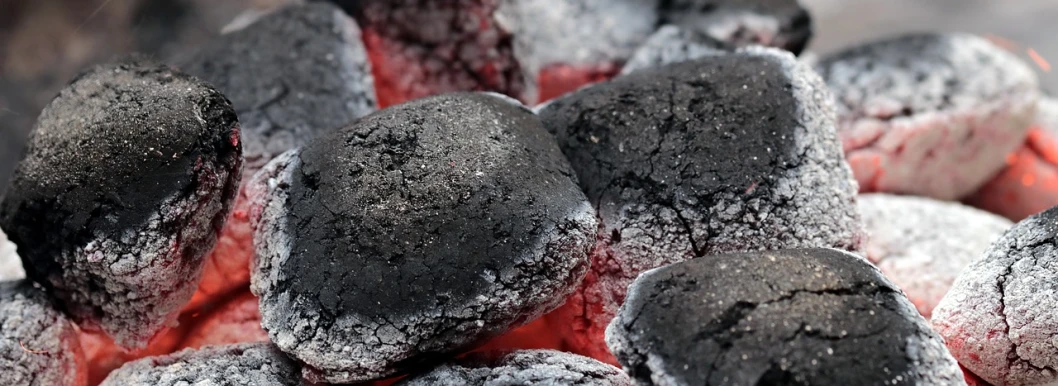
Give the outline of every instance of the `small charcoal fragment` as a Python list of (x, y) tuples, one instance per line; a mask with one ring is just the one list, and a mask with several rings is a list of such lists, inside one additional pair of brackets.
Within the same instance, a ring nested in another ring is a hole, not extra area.
[(1005, 168), (965, 201), (969, 204), (1004, 216), (1014, 221), (1019, 221), (1029, 216), (1058, 205), (1058, 99), (1051, 97), (1040, 98), (1037, 107), (1036, 120), (1026, 140), (1016, 152), (1007, 156), (1007, 162)]
[(607, 330), (607, 341), (619, 361), (639, 385), (964, 385), (962, 371), (937, 336), (898, 288), (882, 276), (878, 270), (857, 256), (832, 249), (798, 249), (717, 255), (674, 264), (642, 274), (630, 287), (628, 299)]
[(625, 64), (620, 73), (627, 74), (637, 70), (697, 59), (706, 56), (727, 54), (732, 49), (729, 45), (714, 39), (698, 31), (685, 29), (676, 26), (668, 25), (662, 27), (641, 46), (635, 52)]
[(834, 131), (832, 106), (821, 80), (786, 51), (756, 46), (733, 53), (639, 71), (576, 92), (551, 102), (539, 112), (546, 128), (552, 131), (575, 169), (590, 202), (596, 206), (601, 220), (598, 243), (592, 255), (592, 269), (581, 288), (553, 316), (575, 351), (603, 360), (609, 357), (603, 339), (603, 331), (624, 298), (626, 288), (641, 272), (672, 263), (711, 254), (751, 250), (809, 247), (832, 247), (856, 251), (864, 239), (855, 204), (855, 186)]
[(10, 242), (4, 232), (0, 229), (0, 281), (18, 280), (25, 277), (25, 273), (20, 258), (17, 253), (17, 248), (15, 244)]
[(887, 39), (848, 49), (823, 58), (816, 67), (836, 97), (838, 112), (838, 128), (845, 152), (862, 191), (904, 193), (949, 200), (961, 198), (973, 192), (1003, 168), (1006, 157), (1022, 143), (1033, 120), (1038, 97), (1037, 80), (1031, 68), (1010, 53), (977, 36), (965, 34), (916, 34)]
[(181, 346), (187, 348), (198, 348), (208, 345), (217, 345), (268, 341), (268, 336), (261, 326), (261, 317), (259, 311), (258, 299), (248, 291), (234, 297), (211, 312), (196, 318)]
[(18, 246), (28, 276), (42, 284), (83, 328), (103, 330), (124, 347), (142, 347), (153, 336), (172, 322), (195, 290), (204, 255), (212, 248), (237, 190), (242, 160), (239, 133), (235, 114), (229, 101), (213, 88), (189, 76), (139, 57), (97, 66), (80, 75), (45, 108), (32, 132), (25, 159), (20, 163), (0, 208), (0, 225)]
[(411, 376), (397, 383), (396, 386), (493, 386), (516, 385), (577, 386), (631, 386), (631, 380), (620, 369), (590, 358), (564, 352), (548, 350), (523, 350), (504, 354), (476, 354), (465, 357), (453, 363), (445, 364), (423, 374)]
[(688, 29), (702, 32), (718, 40), (740, 47), (750, 45), (762, 45), (780, 48), (798, 54), (804, 49), (812, 35), (812, 23), (810, 15), (800, 4), (798, 0), (662, 0), (660, 10), (661, 22), (680, 26)]
[(885, 275), (902, 289), (923, 316), (929, 319), (933, 309), (946, 293), (960, 272), (973, 261), (978, 259), (991, 244), (1013, 225), (1010, 221), (995, 215), (956, 203), (940, 201), (929, 198), (883, 194), (866, 194), (858, 196), (858, 203), (869, 238), (865, 248), (868, 259), (882, 270)]
[(595, 238), (596, 216), (577, 185), (572, 169), (537, 118), (527, 109), (507, 99), (485, 94), (458, 93), (416, 100), (369, 115), (337, 133), (280, 156), (253, 178), (254, 196), (263, 197), (261, 213), (254, 213), (256, 252), (252, 289), (260, 298), (262, 323), (277, 346), (306, 364), (305, 376), (313, 381), (350, 382), (383, 378), (470, 348), (559, 306), (588, 269), (588, 252)]
[(1058, 382), (1058, 374), (1053, 369), (1058, 367), (1058, 346), (1054, 337), (1058, 331), (1058, 319), (1054, 311), (1058, 306), (1058, 293), (1055, 289), (1058, 282), (1058, 208), (1052, 208), (1018, 223), (991, 246), (982, 258), (976, 260), (960, 274), (948, 293), (933, 311), (932, 327), (944, 338), (950, 351), (961, 364), (983, 379), (997, 386), (1049, 384)]
[[(353, 20), (338, 8), (327, 2), (285, 7), (264, 16), (243, 28), (220, 37), (183, 63), (180, 68), (213, 84), (230, 99), (239, 116), (246, 167), (243, 174), (246, 179), (280, 153), (301, 146), (319, 136), (331, 132), (376, 109), (376, 99), (370, 67), (359, 29)], [(247, 196), (242, 192), (214, 250), (207, 258), (199, 288), (189, 307), (196, 308), (249, 283), (249, 262), (252, 255), (252, 232), (248, 223)]]
[(42, 289), (25, 280), (0, 282), (0, 383), (7, 385), (46, 386), (84, 386), (87, 381), (87, 368), (76, 328), (61, 312), (57, 310)]
[(239, 345), (211, 346), (200, 349), (186, 349), (166, 356), (150, 357), (128, 363), (113, 372), (102, 382), (101, 386), (173, 386), (196, 385), (224, 385), (231, 386), (284, 385), (297, 386), (302, 384), (297, 364), (269, 343), (248, 343)]

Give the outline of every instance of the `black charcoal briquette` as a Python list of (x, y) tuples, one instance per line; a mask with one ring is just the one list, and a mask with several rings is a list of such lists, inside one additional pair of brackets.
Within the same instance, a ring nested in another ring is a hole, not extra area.
[(26, 156), (20, 163), (0, 207), (0, 225), (18, 246), (28, 276), (42, 284), (83, 328), (102, 329), (124, 347), (140, 347), (171, 322), (194, 291), (204, 254), (212, 248), (237, 190), (242, 160), (240, 140), (235, 114), (227, 98), (199, 80), (143, 58), (133, 57), (126, 60), (95, 66), (75, 79), (43, 110), (31, 135)]
[(338, 132), (276, 158), (255, 176), (250, 188), (264, 191), (260, 219), (256, 221), (255, 243), (257, 252), (252, 289), (261, 299), (262, 323), (273, 341), (283, 350), (308, 365), (305, 372), (308, 379), (331, 382), (353, 382), (385, 377), (466, 349), (557, 307), (585, 274), (596, 229), (595, 214), (577, 186), (573, 171), (536, 116), (519, 104), (487, 94), (458, 93), (420, 99), (377, 112)]
[(28, 281), (18, 280), (0, 282), (0, 382), (9, 385), (42, 386), (81, 386), (87, 383), (87, 368), (81, 348), (78, 332), (72, 323), (59, 311), (41, 288)]
[(687, 261), (646, 272), (630, 286), (628, 299), (607, 330), (607, 340), (617, 359), (640, 385), (964, 385), (962, 372), (941, 341), (902, 293), (875, 268), (858, 256), (831, 249), (802, 249), (717, 255)]
[(687, 29), (699, 31), (721, 41), (740, 47), (750, 45), (760, 45), (781, 48), (798, 55), (804, 49), (812, 35), (812, 21), (810, 15), (798, 0), (661, 0), (660, 7), (661, 23), (677, 25)]
[(409, 376), (395, 385), (400, 386), (499, 386), (522, 385), (559, 386), (631, 386), (631, 381), (627, 375), (618, 368), (586, 357), (564, 352), (548, 350), (521, 350), (504, 354), (483, 353), (471, 354), (452, 363), (445, 364), (419, 375)]
[(165, 356), (149, 357), (128, 363), (110, 373), (100, 386), (172, 386), (201, 385), (250, 386), (266, 385), (273, 386), (297, 386), (303, 384), (297, 364), (270, 343), (246, 343), (237, 345), (207, 346), (200, 349), (187, 349)]

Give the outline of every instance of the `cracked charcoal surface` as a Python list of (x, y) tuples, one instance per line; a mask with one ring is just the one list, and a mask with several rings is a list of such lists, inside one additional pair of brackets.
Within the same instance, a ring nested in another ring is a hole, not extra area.
[(713, 55), (722, 55), (731, 51), (732, 47), (726, 43), (721, 42), (695, 30), (690, 30), (670, 25), (666, 25), (657, 30), (650, 38), (639, 47), (628, 61), (623, 66), (621, 73), (627, 74), (637, 70), (656, 67), (668, 64), (692, 60)]
[(761, 45), (781, 48), (798, 55), (805, 47), (812, 36), (812, 22), (809, 12), (796, 0), (661, 0), (660, 11), (660, 21), (664, 24), (671, 24), (702, 32), (718, 40), (738, 46)]
[(1058, 348), (1055, 344), (1055, 333), (1058, 329), (1058, 316), (1053, 312), (1058, 302), (1058, 208), (1052, 208), (1019, 222), (991, 246), (982, 258), (976, 260), (959, 276), (948, 293), (934, 311), (932, 322), (934, 329), (944, 337), (950, 350), (962, 365), (990, 383), (997, 385), (1044, 384), (1058, 382)]
[(310, 366), (305, 375), (311, 379), (344, 382), (382, 378), (469, 348), (557, 307), (585, 274), (596, 229), (595, 214), (576, 184), (576, 177), (549, 134), (528, 109), (487, 94), (457, 93), (417, 100), (371, 114), (334, 135), (317, 140), (303, 149), (283, 154), (254, 177), (253, 188), (266, 191), (256, 225), (255, 239), (258, 258), (254, 267), (252, 289), (261, 299), (262, 323), (273, 341), (282, 349)]
[(636, 72), (553, 101), (539, 112), (546, 128), (553, 132), (577, 173), (582, 186), (600, 217), (599, 244), (593, 254), (593, 266), (582, 288), (555, 317), (573, 317), (577, 322), (559, 321), (579, 337), (569, 343), (596, 358), (606, 358), (601, 333), (624, 298), (625, 289), (638, 274), (649, 269), (700, 256), (727, 252), (804, 247), (831, 247), (856, 251), (864, 238), (855, 204), (855, 187), (834, 133), (832, 105), (820, 79), (787, 52), (768, 48), (748, 48), (734, 54), (712, 57)]
[(1013, 225), (1008, 219), (956, 203), (940, 201), (922, 197), (900, 196), (885, 194), (866, 194), (858, 196), (858, 205), (869, 237), (865, 249), (869, 260), (881, 269), (886, 276), (900, 287), (926, 318), (930, 318), (933, 309), (946, 293), (960, 272), (972, 262), (980, 257), (988, 247)]
[(228, 100), (216, 90), (194, 78), (141, 58), (132, 58), (93, 67), (75, 79), (42, 112), (31, 136), (25, 158), (20, 164), (0, 207), (0, 225), (18, 246), (28, 276), (46, 287), (83, 328), (101, 329), (125, 347), (143, 347), (148, 339), (171, 322), (195, 289), (204, 254), (210, 250), (228, 212), (238, 184), (241, 162), (236, 116)]
[(878, 270), (857, 256), (831, 249), (798, 249), (718, 255), (674, 264), (642, 274), (631, 287), (627, 301), (607, 330), (607, 341), (619, 361), (639, 385), (964, 385), (962, 372), (941, 341), (898, 288), (882, 276)]
[(165, 356), (150, 357), (127, 363), (110, 374), (100, 386), (169, 386), (202, 385), (251, 386), (262, 385), (285, 385), (296, 386), (302, 384), (297, 364), (272, 345), (268, 343), (248, 343), (239, 345), (210, 346), (200, 349), (187, 349)]
[(180, 68), (211, 83), (231, 100), (239, 116), (246, 166), (244, 174), (247, 178), (272, 158), (287, 150), (301, 146), (319, 136), (331, 132), (376, 109), (375, 93), (370, 66), (357, 24), (336, 7), (326, 3), (312, 3), (301, 6), (290, 6), (265, 16), (245, 28), (223, 35), (182, 64)]
[(516, 385), (565, 386), (631, 386), (631, 380), (619, 368), (582, 356), (553, 350), (521, 350), (497, 356), (492, 354), (474, 354), (451, 363), (445, 364), (420, 375), (411, 376), (397, 383), (400, 386), (493, 386)]
[(87, 368), (75, 327), (54, 305), (41, 288), (26, 280), (0, 281), (0, 378), (5, 384), (32, 386), (81, 386), (87, 383)]
[(1033, 70), (1012, 54), (979, 37), (955, 33), (908, 35), (882, 40), (851, 48), (822, 58), (816, 67), (834, 93), (837, 104), (839, 133), (847, 156), (862, 190), (914, 194), (949, 200), (957, 199), (973, 192), (1003, 167), (1005, 158), (1022, 143), (1034, 118), (1038, 83)]
[(4, 281), (21, 279), (25, 277), (25, 273), (20, 258), (17, 253), (16, 245), (10, 242), (4, 232), (0, 229), (0, 281)]

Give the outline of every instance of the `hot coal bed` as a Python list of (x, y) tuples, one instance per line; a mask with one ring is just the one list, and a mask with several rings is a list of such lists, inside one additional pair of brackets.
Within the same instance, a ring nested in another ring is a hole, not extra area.
[(134, 54), (89, 68), (70, 82), (41, 113), (0, 208), (0, 383), (15, 385), (325, 385), (1029, 385), (1058, 383), (1058, 208), (1058, 133), (1058, 103), (1039, 92), (1036, 74), (1020, 57), (981, 37), (956, 33), (925, 33), (884, 38), (821, 57), (798, 57), (812, 35), (810, 15), (794, 0), (371, 0), (297, 3), (259, 17), (171, 64)]

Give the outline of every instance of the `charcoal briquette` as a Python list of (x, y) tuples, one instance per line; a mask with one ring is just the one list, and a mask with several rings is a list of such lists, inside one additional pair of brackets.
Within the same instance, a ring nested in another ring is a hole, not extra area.
[(1054, 337), (1058, 331), (1058, 319), (1054, 311), (1058, 305), (1058, 208), (1052, 208), (1019, 222), (1000, 237), (988, 250), (961, 273), (933, 313), (932, 326), (944, 338), (949, 349), (962, 365), (991, 384), (1000, 386), (1007, 385), (1047, 384), (1058, 382), (1058, 376), (1053, 369), (1058, 367), (1058, 346)]
[(628, 61), (624, 64), (621, 73), (627, 74), (637, 70), (697, 59), (705, 56), (726, 54), (733, 50), (732, 46), (698, 31), (671, 25), (666, 25), (659, 29), (637, 49)]
[(812, 22), (809, 12), (796, 0), (662, 0), (659, 9), (661, 23), (676, 25), (701, 32), (718, 40), (740, 47), (751, 45), (760, 45), (780, 48), (798, 54), (804, 49), (812, 35)]
[(127, 363), (113, 372), (102, 382), (101, 386), (170, 386), (203, 385), (254, 386), (261, 385), (298, 386), (303, 384), (300, 375), (298, 365), (270, 343), (246, 343), (237, 345), (209, 346), (199, 349), (186, 349), (169, 355), (150, 357)]
[(597, 210), (601, 224), (590, 273), (581, 287), (554, 316), (557, 325), (566, 327), (570, 346), (599, 360), (608, 357), (601, 334), (623, 300), (626, 287), (643, 271), (683, 260), (725, 252), (806, 247), (829, 247), (858, 251), (864, 238), (855, 203), (855, 185), (835, 135), (832, 105), (821, 80), (786, 51), (755, 46), (730, 54), (642, 70), (581, 90), (551, 102), (539, 112), (545, 126), (556, 135), (558, 143), (576, 171), (583, 189)]
[(946, 200), (960, 199), (973, 192), (1004, 167), (1007, 156), (1022, 144), (1032, 123), (1039, 94), (1037, 77), (1031, 69), (1013, 54), (980, 37), (959, 33), (930, 33), (897, 36), (857, 46), (823, 57), (815, 67), (835, 95), (838, 115), (838, 128), (845, 152), (862, 191), (920, 195)]
[(0, 379), (4, 384), (34, 386), (82, 386), (86, 384), (88, 373), (76, 328), (57, 308), (41, 288), (26, 280), (0, 281)]
[(419, 375), (412, 375), (398, 382), (397, 386), (492, 386), (515, 385), (574, 386), (628, 386), (632, 384), (627, 375), (618, 368), (586, 357), (564, 352), (549, 350), (521, 350), (507, 353), (480, 353), (467, 356), (451, 363), (447, 363)]
[(855, 255), (832, 249), (798, 249), (715, 255), (674, 264), (644, 273), (630, 286), (628, 299), (607, 330), (607, 341), (618, 360), (638, 385), (964, 385), (963, 375), (955, 359), (945, 350), (944, 343), (897, 288), (869, 263)]
[(420, 99), (379, 111), (338, 132), (276, 158), (250, 182), (261, 211), (254, 215), (256, 256), (251, 290), (260, 297), (262, 324), (278, 347), (306, 364), (305, 377), (319, 382), (355, 382), (390, 376), (473, 347), (559, 306), (589, 268), (588, 252), (596, 236), (595, 213), (576, 184), (574, 173), (551, 137), (529, 110), (510, 100), (486, 94), (458, 93)]
[(32, 132), (25, 158), (21, 161), (0, 206), (0, 225), (18, 246), (28, 276), (43, 285), (82, 327), (105, 331), (124, 347), (137, 348), (170, 323), (195, 290), (204, 255), (212, 248), (237, 190), (242, 160), (237, 118), (229, 101), (208, 84), (139, 56), (92, 67), (74, 80), (43, 110)]

